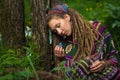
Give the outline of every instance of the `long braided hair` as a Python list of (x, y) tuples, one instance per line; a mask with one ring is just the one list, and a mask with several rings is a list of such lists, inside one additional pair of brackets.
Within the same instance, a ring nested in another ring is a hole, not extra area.
[(48, 14), (47, 18), (47, 22), (48, 22), (52, 19), (56, 17), (59, 18), (64, 18), (65, 13), (66, 14), (70, 15), (70, 20), (72, 24), (71, 23), (72, 29), (72, 33), (73, 41), (77, 42), (78, 44), (78, 49), (73, 59), (73, 60), (88, 56), (90, 56), (90, 54), (94, 45), (94, 42), (97, 41), (98, 31), (94, 29), (93, 25), (89, 23), (89, 22), (85, 20), (81, 14), (74, 10), (63, 4), (58, 5), (54, 6), (50, 12)]

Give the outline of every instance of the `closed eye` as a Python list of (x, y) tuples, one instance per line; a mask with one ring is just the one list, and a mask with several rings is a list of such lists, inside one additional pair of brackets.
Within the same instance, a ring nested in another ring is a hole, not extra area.
[(60, 23), (59, 23), (55, 25), (55, 28), (60, 28)]
[(53, 32), (57, 33), (57, 32), (56, 28), (60, 28), (60, 23), (58, 23), (55, 25), (55, 29), (53, 29)]

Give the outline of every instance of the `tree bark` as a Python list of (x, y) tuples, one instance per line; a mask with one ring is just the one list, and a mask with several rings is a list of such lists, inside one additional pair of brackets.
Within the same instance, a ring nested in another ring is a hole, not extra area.
[(3, 6), (3, 0), (0, 0), (0, 35), (1, 35), (2, 23), (2, 18)]
[(43, 58), (42, 56), (43, 62), (41, 62), (45, 64), (40, 65), (44, 67), (46, 71), (52, 70), (51, 69), (51, 52), (49, 42), (48, 27), (47, 28), (46, 18), (47, 6), (50, 6), (47, 4), (49, 0), (31, 0), (31, 4), (32, 16), (32, 29), (34, 41), (36, 42), (38, 47), (38, 52), (41, 54), (39, 55), (43, 54)]
[(50, 0), (51, 7), (52, 6), (53, 6), (62, 2), (61, 0)]
[(4, 5), (3, 8), (2, 16), (3, 16), (1, 21), (2, 23), (1, 30), (3, 47), (4, 46), (10, 47), (14, 49), (18, 49), (22, 47), (25, 43), (25, 39), (24, 26), (24, 13), (23, 0), (2, 0), (4, 1), (3, 4)]

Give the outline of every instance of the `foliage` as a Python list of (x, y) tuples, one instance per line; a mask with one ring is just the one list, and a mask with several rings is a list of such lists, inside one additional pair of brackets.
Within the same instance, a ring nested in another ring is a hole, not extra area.
[[(65, 79), (69, 80), (73, 80), (72, 77), (73, 76), (69, 77), (68, 77), (66, 73), (68, 72), (72, 72), (73, 74), (72, 75), (74, 75), (75, 72), (76, 74), (76, 69), (78, 69), (78, 66), (74, 67), (75, 68), (69, 67), (65, 67), (65, 65), (66, 61), (62, 61), (59, 66), (52, 69), (52, 71), (62, 71), (62, 73), (66, 76), (64, 78), (62, 77), (63, 80), (67, 80)], [(79, 77), (77, 80), (85, 80), (86, 77), (85, 76), (82, 78)]]
[(0, 36), (0, 49), (2, 46), (2, 42), (1, 33)]
[(65, 73), (69, 71), (70, 71), (72, 70), (68, 67), (65, 68), (64, 65), (66, 61), (62, 61), (60, 64), (60, 66), (58, 67), (53, 68), (52, 71), (62, 71), (62, 72), (65, 76), (66, 77), (62, 79), (68, 78), (66, 79), (69, 80), (70, 80), (68, 76), (67, 78), (67, 75)]
[[(106, 7), (108, 14), (109, 12), (109, 16), (105, 19), (105, 23), (107, 27), (108, 31), (109, 30), (113, 37), (115, 44), (116, 47), (118, 51), (119, 54), (120, 52), (120, 40), (119, 42), (120, 36), (119, 37), (120, 31), (119, 33), (120, 29), (120, 7), (114, 6), (110, 4)], [(116, 57), (120, 57), (120, 53), (119, 56)], [(120, 61), (120, 58), (118, 58), (119, 59)]]
[(35, 75), (37, 80), (39, 80), (39, 78), (36, 71), (32, 61), (30, 57), (31, 55), (31, 49), (30, 49), (26, 47), (25, 47), (27, 51), (27, 58), (30, 63), (31, 66)]
[[(7, 51), (3, 51), (1, 55), (0, 53), (0, 76), (1, 74), (0, 79), (6, 80), (4, 79), (8, 79), (12, 80), (16, 77), (14, 75), (18, 73), (20, 69), (21, 73), (23, 69), (23, 67), (24, 69), (23, 64), (27, 66), (26, 61), (24, 58), (19, 58), (18, 55), (16, 55), (15, 51), (11, 50), (13, 49), (8, 49)], [(26, 64), (23, 63), (24, 61), (25, 63)], [(18, 78), (19, 80), (19, 77)]]
[(21, 80), (26, 79), (28, 80), (30, 77), (35, 75), (36, 79), (39, 80), (38, 77), (36, 70), (38, 70), (35, 68), (41, 69), (37, 67), (39, 66), (35, 67), (36, 66), (36, 62), (41, 60), (38, 60), (41, 55), (40, 55), (35, 52), (36, 46), (34, 43), (30, 43), (29, 46), (30, 47), (24, 47), (24, 50), (25, 48), (27, 54), (22, 54), (23, 55), (22, 57), (20, 52), (19, 54), (19, 52), (20, 50), (15, 51), (11, 49), (5, 50), (1, 48), (0, 49), (1, 49), (0, 58), (0, 80), (9, 80), (7, 79), (12, 80)]
[[(109, 14), (109, 15), (106, 20), (107, 21), (109, 21), (105, 23), (110, 26), (111, 26), (112, 29), (116, 28), (120, 28), (120, 17), (119, 19), (120, 15), (120, 7), (116, 7), (110, 4), (107, 6), (106, 5), (107, 11)], [(109, 24), (110, 23), (112, 24)]]
[(104, 19), (108, 16), (108, 12), (107, 14), (105, 10), (106, 8), (105, 7), (109, 4), (114, 4), (112, 5), (118, 6), (120, 3), (120, 1), (116, 0), (62, 0), (63, 2), (68, 4), (69, 6), (77, 11), (84, 16), (85, 19), (90, 20), (97, 20), (101, 22), (104, 22)]

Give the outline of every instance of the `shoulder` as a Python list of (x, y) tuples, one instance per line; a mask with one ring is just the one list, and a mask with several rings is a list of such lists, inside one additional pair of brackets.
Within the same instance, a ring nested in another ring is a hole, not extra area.
[(101, 34), (105, 32), (107, 32), (105, 25), (98, 21), (91, 21), (93, 20), (89, 21), (90, 23), (91, 24), (92, 24), (95, 29)]
[(92, 26), (96, 29), (100, 27), (101, 23), (99, 21), (95, 21), (92, 20), (88, 21), (91, 25), (94, 25)]

